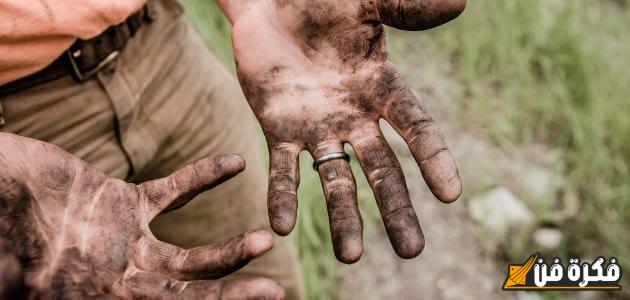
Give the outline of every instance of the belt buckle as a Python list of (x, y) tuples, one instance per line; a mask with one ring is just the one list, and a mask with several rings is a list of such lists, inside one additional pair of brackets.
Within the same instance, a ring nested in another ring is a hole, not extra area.
[[(75, 55), (76, 51), (67, 50), (66, 54), (70, 63), (74, 77), (80, 82), (85, 82), (94, 75), (116, 59), (119, 55), (119, 51), (114, 51), (107, 56), (106, 58), (99, 62), (97, 66), (91, 69), (86, 71), (82, 71), (79, 67), (75, 59)], [(77, 57), (80, 56), (80, 51), (79, 54)]]

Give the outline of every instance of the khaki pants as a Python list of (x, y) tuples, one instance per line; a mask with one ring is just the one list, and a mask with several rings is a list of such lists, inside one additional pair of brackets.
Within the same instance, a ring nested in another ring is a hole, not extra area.
[[(183, 209), (160, 217), (151, 226), (158, 238), (185, 247), (191, 247), (222, 241), (248, 230), (269, 229), (266, 205), (266, 192), (267, 178), (261, 157), (261, 140), (255, 129), (255, 122), (236, 80), (209, 52), (199, 37), (183, 18), (181, 6), (173, 0), (151, 1), (156, 20), (145, 25), (129, 43), (116, 61), (89, 81), (78, 85), (68, 76), (0, 99), (1, 113), (5, 123), (0, 130), (56, 144), (86, 161), (113, 177), (139, 182), (168, 175), (175, 170), (204, 157), (224, 153), (238, 153), (246, 158), (247, 170), (230, 181), (200, 196)], [(298, 263), (289, 240), (277, 237), (272, 251), (235, 274), (263, 276), (275, 279), (285, 287), (289, 299), (303, 298), (303, 291)]]

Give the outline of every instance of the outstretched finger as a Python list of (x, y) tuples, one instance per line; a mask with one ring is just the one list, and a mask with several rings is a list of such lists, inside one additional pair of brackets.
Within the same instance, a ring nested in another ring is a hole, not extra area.
[(270, 145), (270, 162), (268, 200), (268, 212), (272, 229), (277, 233), (284, 236), (289, 234), (295, 226), (297, 214), (297, 189), (299, 182), (299, 171), (298, 158), (300, 150), (296, 145), (286, 143)]
[(382, 1), (376, 1), (378, 16), (380, 17), (380, 21), (387, 25), (400, 29), (407, 30), (426, 30), (446, 23), (454, 19), (462, 13), (466, 6), (466, 0), (386, 0)]
[(142, 238), (138, 245), (138, 256), (135, 263), (144, 270), (164, 273), (181, 280), (216, 279), (228, 275), (244, 266), (252, 260), (262, 255), (271, 249), (273, 245), (273, 236), (268, 232), (260, 230), (249, 232), (217, 245), (201, 247), (185, 250), (175, 246), (155, 240), (151, 237)]
[[(350, 165), (345, 159), (338, 158), (323, 162), (317, 165), (317, 170), (319, 174), (327, 204), (331, 234), (335, 254), (338, 260), (345, 263), (353, 263), (359, 260), (363, 252), (363, 225), (357, 201), (356, 184)], [(343, 147), (341, 143), (335, 143), (334, 147), (328, 147), (320, 148), (313, 153), (315, 159), (320, 158), (326, 154), (338, 152), (343, 152)]]
[(392, 93), (389, 97), (388, 103), (383, 112), (385, 118), (404, 139), (420, 168), (424, 178), (434, 195), (443, 202), (449, 203), (458, 199), (462, 191), (462, 187), (455, 161), (446, 144), (438, 127), (409, 89), (398, 78)]
[(141, 196), (142, 202), (146, 204), (147, 213), (150, 220), (162, 212), (173, 210), (182, 207), (199, 194), (214, 187), (231, 178), (240, 172), (245, 168), (245, 161), (238, 155), (233, 154), (229, 155), (221, 155), (203, 159), (182, 169), (179, 170), (167, 177), (147, 182), (139, 185), (138, 188)]
[(125, 274), (124, 278), (115, 287), (114, 292), (124, 298), (172, 299), (284, 299), (284, 291), (277, 283), (272, 280), (264, 278), (258, 278), (230, 280), (180, 281), (161, 274), (143, 271), (135, 268), (130, 268)]
[(363, 170), (373, 191), (389, 237), (395, 251), (401, 258), (414, 258), (424, 249), (424, 237), (414, 209), (412, 205), (401, 167), (395, 155), (378, 129), (375, 129), (375, 136), (362, 137), (361, 139), (351, 142)]

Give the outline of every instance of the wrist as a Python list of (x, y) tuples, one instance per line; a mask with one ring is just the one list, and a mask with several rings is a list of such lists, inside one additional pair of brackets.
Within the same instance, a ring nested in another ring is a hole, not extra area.
[[(0, 180), (5, 180), (11, 178), (15, 175), (15, 164), (23, 150), (19, 148), (16, 144), (20, 141), (18, 136), (8, 133), (0, 133)], [(0, 185), (0, 191), (4, 188)]]
[(214, 0), (228, 18), (233, 25), (239, 17), (254, 4), (262, 0)]

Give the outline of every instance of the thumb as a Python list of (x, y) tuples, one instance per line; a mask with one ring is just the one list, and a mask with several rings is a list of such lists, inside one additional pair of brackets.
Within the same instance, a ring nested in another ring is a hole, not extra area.
[(378, 10), (381, 22), (385, 24), (399, 29), (408, 30), (426, 30), (446, 23), (454, 19), (465, 10), (467, 0), (462, 0), (380, 0), (378, 6)]

